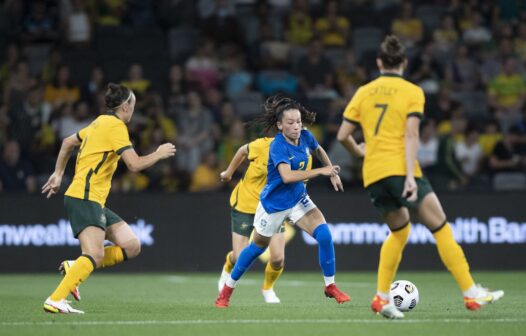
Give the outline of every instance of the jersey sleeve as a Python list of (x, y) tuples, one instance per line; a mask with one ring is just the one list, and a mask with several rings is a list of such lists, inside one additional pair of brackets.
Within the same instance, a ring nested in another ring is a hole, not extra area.
[(270, 147), (269, 155), (269, 159), (272, 160), (274, 167), (276, 167), (277, 168), (279, 164), (283, 163), (290, 164), (286, 147), (281, 144), (276, 142), (277, 141), (273, 141)]
[(343, 118), (347, 121), (355, 124), (359, 124), (361, 120), (360, 108), (361, 96), (361, 89), (358, 89), (358, 90), (353, 97), (346, 107), (343, 114)]
[(314, 136), (311, 131), (305, 130), (305, 132), (307, 140), (307, 144), (310, 150), (313, 151), (317, 150), (319, 145), (319, 144)]
[(129, 134), (127, 129), (124, 124), (118, 124), (112, 128), (109, 137), (109, 141), (111, 145), (112, 149), (117, 155), (121, 155), (125, 150), (133, 148), (129, 138)]
[(76, 135), (77, 139), (81, 142), (85, 139), (87, 133), (89, 128), (90, 128), (91, 124), (90, 124), (77, 132)]
[(421, 88), (417, 88), (414, 93), (409, 96), (412, 98), (410, 98), (407, 110), (407, 114), (406, 117), (415, 117), (422, 118), (423, 116), (424, 110), (425, 98), (423, 90)]

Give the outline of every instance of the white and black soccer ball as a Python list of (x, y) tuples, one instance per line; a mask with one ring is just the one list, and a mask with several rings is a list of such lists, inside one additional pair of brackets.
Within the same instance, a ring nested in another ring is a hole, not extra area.
[(389, 298), (391, 303), (399, 310), (405, 312), (411, 311), (415, 308), (419, 301), (419, 293), (417, 288), (414, 284), (409, 281), (405, 280), (397, 280), (391, 284)]

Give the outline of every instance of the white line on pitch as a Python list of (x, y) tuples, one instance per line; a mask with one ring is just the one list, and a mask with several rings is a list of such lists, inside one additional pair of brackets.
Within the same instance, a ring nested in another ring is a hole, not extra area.
[(397, 320), (395, 321), (378, 318), (380, 319), (337, 319), (333, 320), (329, 319), (280, 319), (258, 320), (241, 319), (223, 320), (157, 320), (103, 321), (69, 321), (65, 322), (57, 321), (31, 322), (24, 321), (16, 322), (0, 322), (0, 326), (61, 326), (76, 325), (93, 326), (116, 325), (191, 325), (214, 324), (310, 324), (381, 324), (388, 323), (417, 324), (421, 323), (430, 324), (455, 323), (526, 323), (526, 319), (503, 318), (489, 319), (469, 319), (465, 318), (451, 319), (437, 319)]
[[(167, 281), (175, 283), (186, 283), (190, 282), (195, 283), (197, 282), (202, 283), (214, 283), (218, 282), (216, 278), (200, 278), (181, 276), (166, 276)], [(290, 287), (315, 286), (323, 282), (320, 276), (320, 281), (315, 281), (313, 280), (309, 281), (299, 280), (279, 280), (279, 286)], [(359, 287), (361, 288), (366, 287), (373, 287), (376, 285), (374, 283), (360, 282), (354, 282), (350, 281), (349, 284), (352, 287)], [(240, 283), (244, 285), (260, 285), (262, 280), (248, 279), (242, 279)]]

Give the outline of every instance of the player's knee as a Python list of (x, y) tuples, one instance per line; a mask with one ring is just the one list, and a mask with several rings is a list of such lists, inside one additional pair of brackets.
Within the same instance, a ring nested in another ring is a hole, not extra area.
[(98, 251), (90, 251), (87, 253), (82, 253), (88, 255), (92, 258), (93, 263), (94, 261), (96, 265), (96, 267), (101, 267), (101, 266), (103, 263), (104, 255), (104, 251), (102, 250)]
[(284, 267), (284, 258), (282, 257), (277, 257), (275, 258), (271, 258), (270, 263), (271, 267), (275, 270), (278, 270)]
[(139, 240), (138, 239), (134, 239), (127, 242), (126, 246), (123, 246), (124, 250), (125, 248), (127, 258), (130, 259), (137, 257), (140, 254), (141, 250), (141, 244)]
[(315, 229), (313, 233), (313, 237), (317, 240), (318, 244), (323, 244), (321, 245), (328, 244), (332, 244), (333, 242), (331, 233), (327, 225), (325, 224), (324, 224), (319, 226)]

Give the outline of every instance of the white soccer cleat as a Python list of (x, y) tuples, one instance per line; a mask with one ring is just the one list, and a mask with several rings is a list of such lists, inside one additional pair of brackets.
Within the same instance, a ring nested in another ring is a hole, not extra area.
[(226, 283), (227, 279), (229, 278), (230, 274), (223, 270), (220, 277), (218, 281), (218, 291), (221, 292), (223, 288)]
[(279, 298), (276, 294), (272, 288), (267, 290), (262, 290), (262, 292), (264, 299), (266, 303), (272, 303), (274, 304), (279, 303), (281, 302)]
[(70, 306), (69, 302), (67, 300), (63, 299), (59, 301), (54, 301), (49, 298), (48, 297), (44, 303), (43, 308), (46, 312), (51, 313), (75, 314), (84, 314), (84, 312), (80, 310), (74, 309), (74, 308)]
[[(65, 276), (73, 265), (75, 261), (73, 260), (65, 260), (60, 264), (59, 269), (59, 270), (63, 276)], [(72, 292), (70, 292), (76, 301), (80, 301), (81, 299), (80, 291), (78, 286), (75, 287), (75, 288), (70, 291)]]
[(481, 308), (482, 306), (496, 302), (504, 296), (504, 291), (500, 290), (490, 291), (486, 288), (484, 288), (477, 283), (478, 290), (479, 288), (478, 293), (476, 297), (472, 298), (468, 297), (464, 297), (465, 307), (469, 310), (475, 311)]
[(387, 300), (382, 299), (378, 294), (373, 299), (371, 303), (371, 308), (375, 313), (380, 314), (386, 318), (391, 319), (404, 319), (404, 314), (400, 311), (392, 304)]

